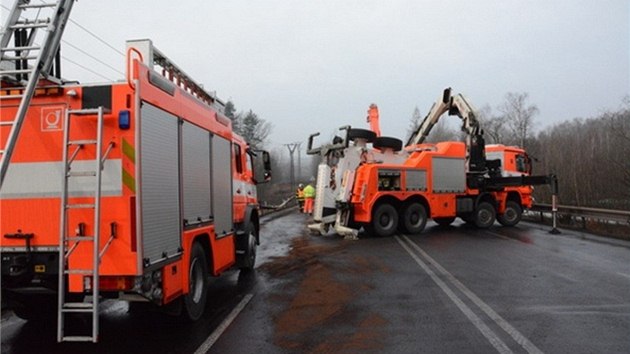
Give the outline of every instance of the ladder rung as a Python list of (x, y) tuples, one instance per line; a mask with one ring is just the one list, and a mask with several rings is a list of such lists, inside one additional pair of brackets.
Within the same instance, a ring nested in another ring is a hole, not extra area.
[(96, 176), (96, 172), (94, 171), (77, 171), (73, 172), (70, 172), (66, 175), (69, 177), (92, 177)]
[(74, 140), (72, 141), (68, 141), (68, 145), (81, 145), (96, 144), (97, 142), (97, 140)]
[(6, 70), (0, 71), (0, 75), (10, 75), (17, 74), (30, 73), (34, 70), (30, 69), (15, 69), (13, 70)]
[(66, 208), (69, 209), (85, 209), (94, 208), (95, 206), (95, 204), (66, 204)]
[[(68, 110), (68, 114), (77, 115), (91, 115), (98, 114), (99, 110), (100, 109), (94, 108), (90, 109), (70, 110)], [(103, 108), (103, 114), (107, 114), (110, 113), (110, 109)]]
[(12, 61), (15, 60), (32, 60), (37, 59), (37, 56), (4, 56), (3, 59), (4, 60)]
[(8, 27), (11, 29), (21, 29), (36, 28), (40, 28), (47, 27), (48, 26), (50, 22), (48, 21), (43, 22), (39, 21), (41, 22), (29, 23), (19, 23), (15, 25)]
[(64, 271), (64, 274), (75, 274), (86, 275), (90, 275), (94, 274), (94, 272), (93, 270), (85, 269), (69, 269)]
[(9, 126), (15, 124), (15, 122), (13, 121), (2, 121), (1, 123), (0, 121), (0, 126)]
[(93, 337), (87, 336), (63, 336), (62, 339), (63, 341), (74, 342), (82, 342), (93, 341), (94, 339)]
[(93, 304), (90, 302), (67, 302), (63, 304), (63, 308), (65, 309), (76, 308), (86, 309), (87, 308), (91, 309), (93, 308)]
[[(24, 96), (22, 95), (0, 95), (0, 100), (7, 99), (11, 99), (20, 98), (20, 99)], [(4, 124), (0, 124), (1, 125), (6, 125)], [(1, 123), (6, 123), (4, 122), (3, 122)], [(13, 124), (12, 121), (11, 124)]]
[(66, 237), (65, 240), (70, 241), (93, 241), (95, 237), (91, 236), (69, 236), (71, 237)]
[(23, 51), (38, 50), (42, 48), (39, 46), (21, 46), (19, 47), (12, 47), (0, 48), (0, 52), (20, 51)]
[(78, 308), (74, 309), (68, 309), (64, 308), (64, 309), (60, 310), (65, 313), (84, 313), (93, 312), (93, 309), (82, 309)]
[(37, 8), (54, 7), (58, 4), (55, 3), (41, 3), (37, 4), (23, 4), (18, 6), (18, 7), (23, 9), (32, 8)]

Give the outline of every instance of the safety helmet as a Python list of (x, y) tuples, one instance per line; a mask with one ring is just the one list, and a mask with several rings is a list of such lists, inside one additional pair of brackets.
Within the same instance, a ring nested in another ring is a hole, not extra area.
[(303, 188), (304, 187), (303, 184), (299, 183), (301, 184), (298, 184), (298, 188)]

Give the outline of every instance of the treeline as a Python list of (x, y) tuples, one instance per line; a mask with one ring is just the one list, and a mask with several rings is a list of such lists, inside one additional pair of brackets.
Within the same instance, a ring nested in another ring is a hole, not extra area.
[[(596, 117), (585, 119), (577, 119), (559, 124), (537, 134), (536, 138), (529, 142), (529, 153), (539, 161), (534, 165), (538, 173), (554, 173), (558, 176), (560, 184), (560, 204), (630, 210), (630, 104), (626, 106), (616, 111), (604, 113)], [(536, 195), (542, 200), (549, 201), (548, 192), (540, 188)]]
[(232, 120), (233, 130), (247, 141), (253, 149), (262, 149), (267, 142), (267, 140), (272, 128), (272, 124), (261, 118), (255, 113), (251, 109), (247, 111), (241, 111), (237, 112), (235, 104), (229, 99), (224, 108), (225, 115)]

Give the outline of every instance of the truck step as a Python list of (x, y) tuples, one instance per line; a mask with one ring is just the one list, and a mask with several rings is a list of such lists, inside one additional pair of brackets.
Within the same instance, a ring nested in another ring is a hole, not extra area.
[(66, 204), (66, 208), (69, 209), (88, 209), (93, 208), (96, 206), (93, 204)]
[(64, 274), (73, 274), (90, 275), (94, 274), (94, 271), (90, 269), (66, 269), (68, 270), (64, 270)]

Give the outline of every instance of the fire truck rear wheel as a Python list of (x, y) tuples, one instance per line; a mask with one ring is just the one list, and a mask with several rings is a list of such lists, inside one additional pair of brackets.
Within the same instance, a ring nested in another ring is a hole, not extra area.
[(194, 243), (190, 259), (189, 278), (189, 293), (184, 296), (183, 303), (183, 314), (184, 318), (190, 321), (197, 321), (204, 313), (207, 296), (208, 278), (208, 263), (206, 253), (200, 243)]
[(382, 237), (391, 236), (396, 232), (398, 225), (398, 220), (399, 216), (395, 208), (391, 204), (387, 203), (383, 203), (378, 205), (374, 211), (372, 217), (372, 228), (375, 234)]
[(477, 207), (474, 214), (475, 225), (480, 228), (488, 228), (493, 225), (496, 219), (496, 212), (494, 208), (491, 203), (485, 202), (480, 202)]
[(425, 207), (419, 203), (413, 203), (408, 205), (405, 209), (401, 220), (404, 232), (411, 234), (417, 234), (421, 233), (425, 226), (427, 221), (427, 215)]
[(522, 215), (522, 209), (520, 205), (516, 202), (512, 201), (507, 201), (505, 210), (503, 214), (497, 216), (498, 222), (504, 226), (514, 226), (520, 222)]

